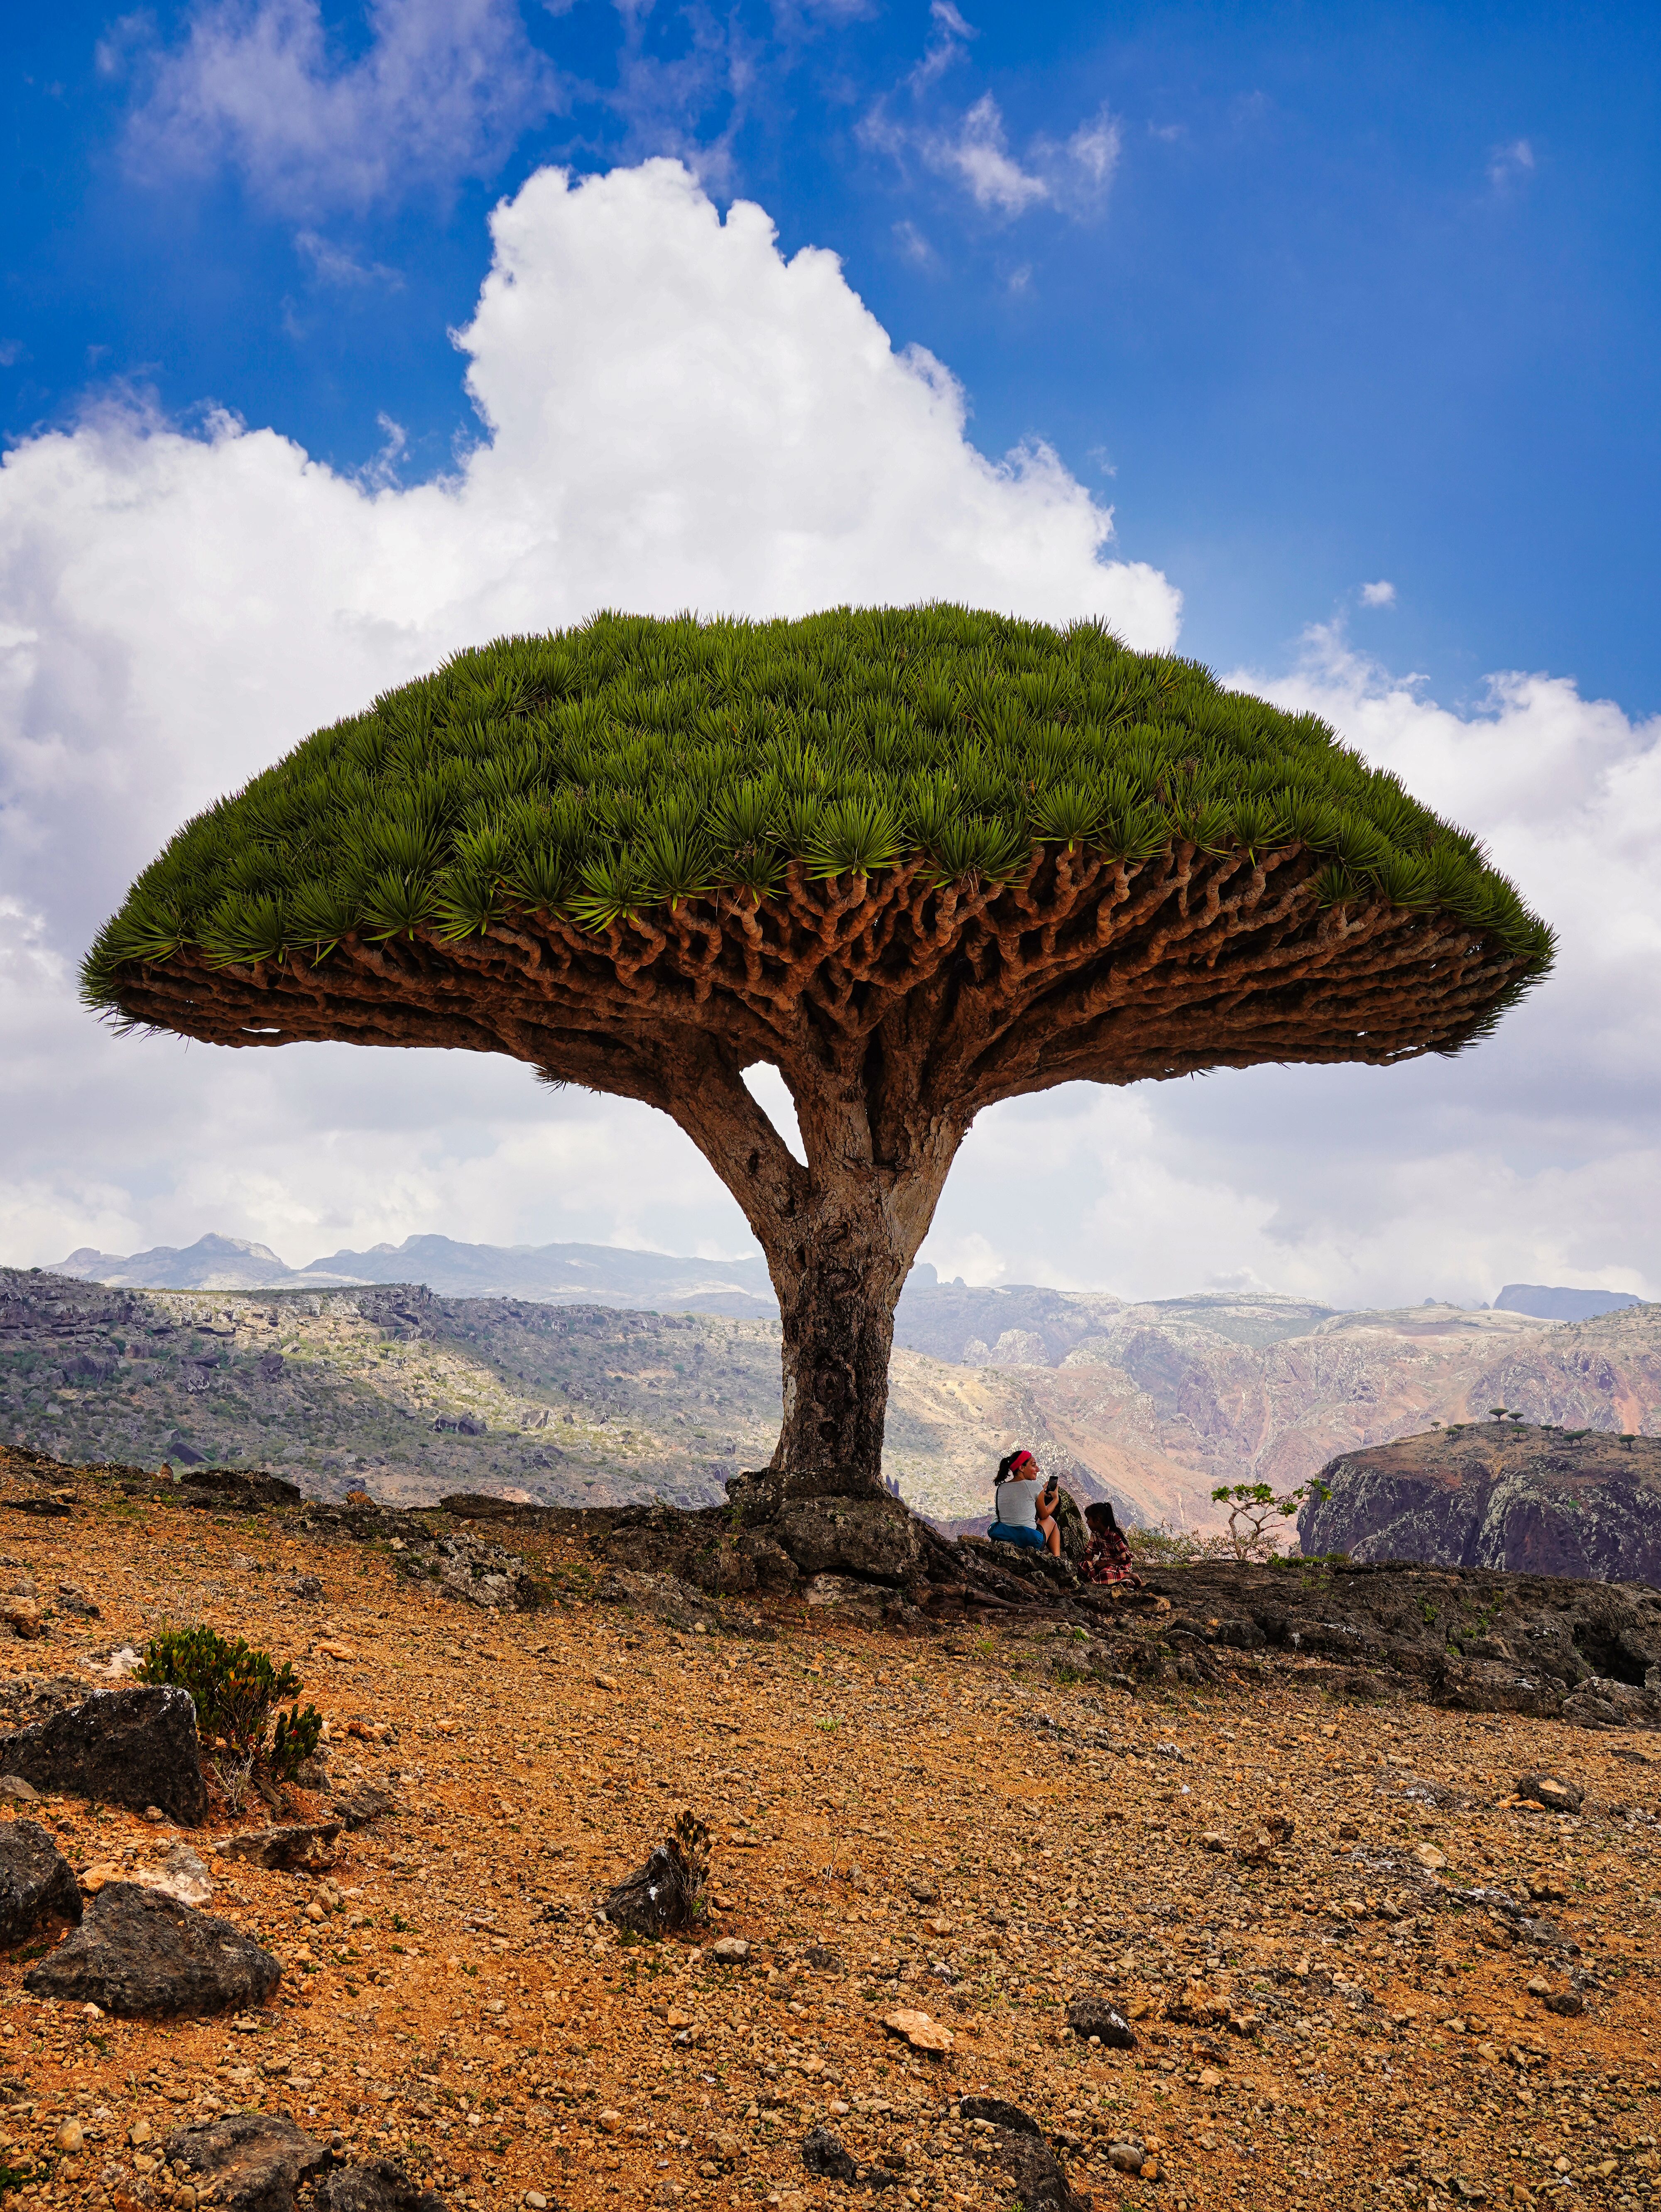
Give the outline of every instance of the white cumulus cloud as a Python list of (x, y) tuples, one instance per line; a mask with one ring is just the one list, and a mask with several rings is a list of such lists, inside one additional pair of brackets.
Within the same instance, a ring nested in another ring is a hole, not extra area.
[(1360, 597), (1363, 604), (1369, 607), (1382, 607), (1394, 605), (1396, 599), (1396, 588), (1393, 582), (1384, 580), (1364, 583), (1360, 588)]
[(943, 365), (919, 349), (897, 350), (824, 251), (782, 258), (764, 211), (740, 202), (723, 218), (682, 166), (663, 160), (581, 183), (545, 171), (496, 212), (494, 264), (461, 344), (485, 434), (449, 478), (403, 490), (392, 481), (402, 433), (356, 481), (313, 461), (289, 439), (218, 415), (199, 434), (127, 410), (20, 442), (0, 467), (0, 867), (11, 902), (0, 937), (0, 1073), (14, 1207), (7, 1258), (46, 1261), (83, 1243), (185, 1241), (209, 1227), (275, 1238), (285, 1250), (442, 1225), (466, 1235), (627, 1236), (747, 1241), (736, 1211), (666, 1121), (576, 1095), (551, 1099), (517, 1068), (426, 1054), (417, 1064), (330, 1047), (264, 1057), (111, 1038), (73, 1004), (73, 966), (95, 925), (179, 822), (329, 720), (471, 641), (581, 619), (598, 605), (790, 614), (840, 602), (950, 598), (1058, 620), (1099, 614), (1142, 647), (1175, 641), (1181, 600), (1157, 570), (1110, 558), (1112, 518), (1041, 444), (989, 461), (966, 439), (964, 394)]

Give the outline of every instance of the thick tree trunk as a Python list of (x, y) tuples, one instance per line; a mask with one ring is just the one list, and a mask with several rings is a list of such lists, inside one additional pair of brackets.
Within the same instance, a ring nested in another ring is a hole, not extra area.
[(879, 1484), (895, 1306), (911, 1261), (888, 1246), (874, 1193), (868, 1194), (861, 1218), (824, 1223), (768, 1257), (780, 1296), (782, 1328), (783, 1423), (771, 1465), (782, 1474), (824, 1479), (835, 1491), (873, 1488)]
[(807, 1166), (795, 1159), (734, 1072), (710, 1068), (678, 1091), (671, 1109), (739, 1201), (766, 1257), (780, 1304), (782, 1326), (783, 1422), (771, 1465), (785, 1494), (805, 1496), (876, 1492), (879, 1487), (895, 1307), (964, 1133), (957, 1123), (893, 1111), (873, 1114), (859, 1080), (792, 1083)]

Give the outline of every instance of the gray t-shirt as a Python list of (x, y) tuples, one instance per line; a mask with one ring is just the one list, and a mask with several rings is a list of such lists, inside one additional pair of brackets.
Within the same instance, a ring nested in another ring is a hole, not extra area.
[(1041, 1474), (1031, 1479), (1011, 1478), (995, 1486), (995, 1498), (997, 1520), (1005, 1526), (1037, 1528), (1036, 1502), (1047, 1486), (1047, 1478)]

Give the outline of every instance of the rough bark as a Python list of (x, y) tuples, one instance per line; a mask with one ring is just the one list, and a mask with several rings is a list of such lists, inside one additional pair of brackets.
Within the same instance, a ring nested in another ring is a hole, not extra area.
[[(1298, 846), (1274, 854), (1205, 853), (1181, 841), (1142, 863), (1043, 848), (1013, 882), (933, 884), (916, 860), (875, 877), (812, 882), (799, 865), (776, 900), (727, 893), (587, 933), (562, 915), (505, 910), (486, 932), (452, 943), (426, 927), (392, 943), (347, 939), (323, 957), (215, 968), (193, 947), (126, 972), (119, 998), (130, 1019), (216, 1042), (254, 1047), (311, 1038), (504, 1052), (563, 1080), (650, 1103), (672, 1115), (738, 1200), (768, 1260), (783, 1316), (785, 1418), (774, 1466), (804, 1487), (874, 1485), (880, 1461), (893, 1308), (964, 1132), (985, 1106), (1075, 1079), (1119, 1084), (1265, 1061), (1388, 1063), (1469, 1042), (1526, 975), (1526, 960), (1453, 915), (1368, 902), (1323, 908), (1314, 888), (1319, 857)], [(796, 1103), (806, 1163), (796, 1161), (743, 1084), (744, 1070), (761, 1062), (779, 1069)]]

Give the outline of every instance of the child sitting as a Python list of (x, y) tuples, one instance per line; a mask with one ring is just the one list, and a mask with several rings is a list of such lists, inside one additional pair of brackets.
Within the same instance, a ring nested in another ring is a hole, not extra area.
[(1141, 1588), (1140, 1578), (1134, 1573), (1131, 1551), (1110, 1503), (1099, 1501), (1086, 1505), (1084, 1516), (1091, 1533), (1090, 1540), (1077, 1569), (1081, 1579), (1088, 1583)]

